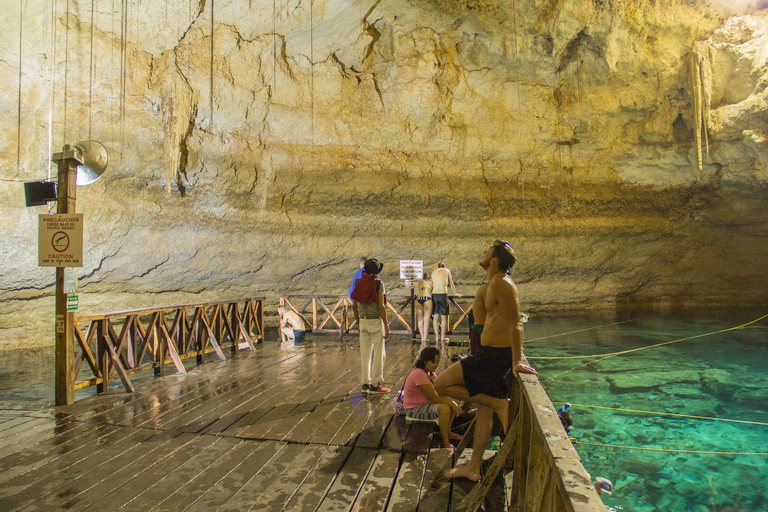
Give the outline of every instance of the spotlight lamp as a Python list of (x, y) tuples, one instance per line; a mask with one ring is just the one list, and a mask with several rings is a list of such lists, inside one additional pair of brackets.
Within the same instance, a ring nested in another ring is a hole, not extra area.
[[(84, 186), (94, 183), (102, 176), (108, 165), (108, 152), (103, 144), (93, 139), (76, 143), (71, 149), (78, 154), (77, 161), (76, 186)], [(52, 181), (33, 181), (24, 183), (26, 207), (43, 205), (57, 200), (57, 183)]]

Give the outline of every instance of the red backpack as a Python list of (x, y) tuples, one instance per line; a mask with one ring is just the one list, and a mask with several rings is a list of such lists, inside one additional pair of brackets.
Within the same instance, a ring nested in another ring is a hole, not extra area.
[(377, 302), (379, 285), (378, 279), (376, 275), (363, 273), (361, 277), (356, 282), (351, 297), (355, 301), (364, 304), (372, 304)]

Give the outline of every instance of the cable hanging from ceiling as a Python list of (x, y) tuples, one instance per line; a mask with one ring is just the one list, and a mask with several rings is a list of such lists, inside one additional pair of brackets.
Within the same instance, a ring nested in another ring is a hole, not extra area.
[(22, 68), (23, 36), (23, 0), (19, 0), (19, 46), (18, 89), (18, 101), (17, 124), (17, 175), (20, 175), (21, 171), (21, 118), (22, 90)]

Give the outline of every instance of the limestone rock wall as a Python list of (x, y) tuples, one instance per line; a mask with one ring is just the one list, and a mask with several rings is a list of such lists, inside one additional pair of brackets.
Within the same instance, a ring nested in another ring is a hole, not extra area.
[[(65, 144), (91, 138), (103, 142), (110, 150), (110, 169), (97, 184), (78, 189), (78, 211), (85, 214), (85, 263), (79, 281), (82, 314), (209, 299), (266, 295), (271, 310), (277, 293), (344, 294), (361, 254), (379, 257), (392, 294), (403, 290), (397, 274), (398, 259), (423, 259), (428, 269), (443, 260), (453, 271), (461, 292), (471, 294), (484, 277), (476, 261), (493, 238), (507, 238), (520, 256), (514, 271), (524, 309), (640, 304), (757, 304), (765, 300), (767, 279), (766, 60), (768, 56), (768, 22), (763, 12), (726, 12), (713, 3), (676, 0), (612, 3), (599, 1), (405, 0), (144, 1), (110, 2), (72, 0), (43, 8), (21, 2), (3, 10), (0, 109), (0, 242), (5, 261), (0, 266), (0, 347), (53, 344), (53, 269), (37, 267), (37, 217), (45, 208), (25, 208), (21, 182), (57, 176), (48, 159)], [(697, 168), (693, 76), (701, 79), (704, 135), (701, 169)], [(691, 55), (696, 55), (702, 71), (691, 73)]]

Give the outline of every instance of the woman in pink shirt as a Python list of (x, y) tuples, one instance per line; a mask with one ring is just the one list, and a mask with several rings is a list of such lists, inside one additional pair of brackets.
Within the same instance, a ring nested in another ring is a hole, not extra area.
[(423, 420), (432, 420), (437, 419), (442, 439), (442, 447), (451, 447), (450, 439), (461, 440), (460, 436), (451, 432), (450, 428), (455, 417), (460, 414), (461, 410), (457, 402), (449, 398), (438, 395), (434, 387), (435, 370), (437, 369), (440, 359), (440, 351), (434, 347), (427, 347), (421, 352), (414, 369), (405, 380), (403, 401), (406, 412), (406, 417)]

